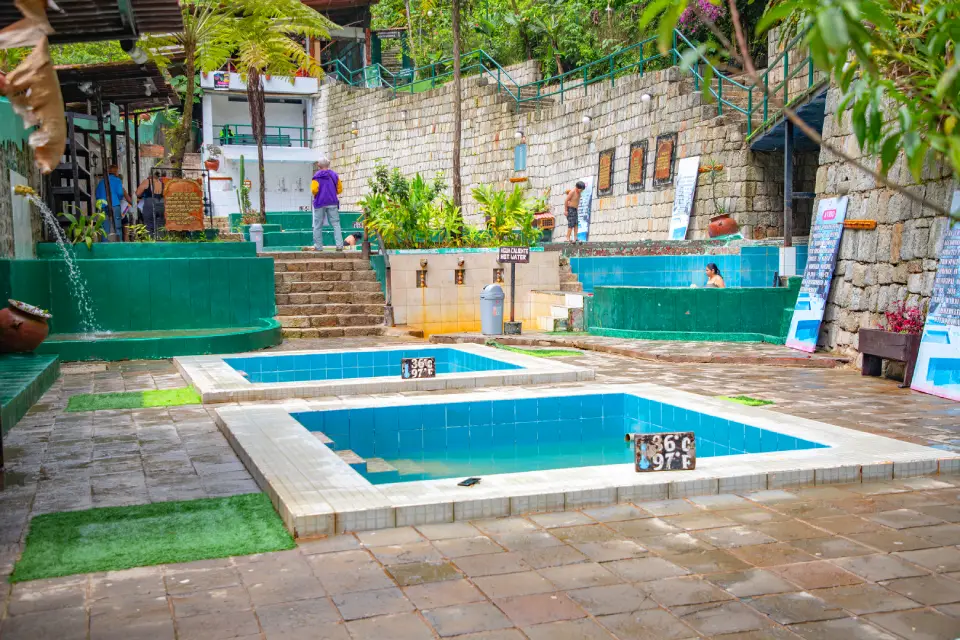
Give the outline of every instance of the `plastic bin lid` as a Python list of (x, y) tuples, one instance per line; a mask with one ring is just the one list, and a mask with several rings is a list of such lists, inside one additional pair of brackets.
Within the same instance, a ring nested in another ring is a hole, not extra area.
[(506, 298), (502, 287), (498, 284), (490, 284), (485, 286), (480, 295), (480, 299), (491, 299), (496, 300)]

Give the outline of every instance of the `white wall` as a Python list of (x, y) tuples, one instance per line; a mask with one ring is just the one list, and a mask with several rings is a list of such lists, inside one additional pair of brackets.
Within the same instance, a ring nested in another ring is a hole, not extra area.
[[(250, 125), (251, 121), (248, 102), (242, 101), (230, 101), (226, 95), (210, 95), (212, 110), (213, 134), (214, 141), (218, 138), (220, 127), (225, 124), (237, 124)], [(305, 104), (285, 104), (267, 103), (265, 110), (265, 121), (268, 128), (274, 126), (285, 126), (303, 128), (306, 109)], [(312, 126), (309, 122), (307, 126)]]

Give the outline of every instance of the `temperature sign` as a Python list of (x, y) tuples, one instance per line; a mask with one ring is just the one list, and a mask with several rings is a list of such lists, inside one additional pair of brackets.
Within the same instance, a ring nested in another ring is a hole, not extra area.
[(633, 440), (634, 446), (636, 472), (642, 472), (681, 470), (694, 470), (696, 463), (696, 444), (694, 432), (676, 432), (674, 433), (630, 434), (625, 437), (628, 441)]
[(431, 357), (423, 357), (419, 358), (403, 358), (401, 361), (401, 373), (402, 379), (411, 379), (434, 378), (436, 375), (435, 358)]

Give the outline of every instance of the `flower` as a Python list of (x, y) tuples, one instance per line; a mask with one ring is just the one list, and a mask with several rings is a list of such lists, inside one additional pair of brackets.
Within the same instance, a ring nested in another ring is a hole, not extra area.
[[(692, 34), (701, 30), (704, 25), (703, 19), (694, 11), (693, 1), (682, 13), (679, 19), (680, 29), (688, 34)], [(725, 15), (725, 7), (721, 4), (714, 4), (709, 0), (693, 0), (697, 5), (700, 14), (711, 22), (716, 23), (719, 19)]]

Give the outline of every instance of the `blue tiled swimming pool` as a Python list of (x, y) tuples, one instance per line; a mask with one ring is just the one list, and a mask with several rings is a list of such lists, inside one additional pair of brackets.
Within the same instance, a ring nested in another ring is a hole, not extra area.
[(392, 349), (373, 351), (341, 352), (322, 352), (307, 354), (261, 356), (223, 359), (226, 364), (240, 372), (252, 383), (269, 383), (400, 376), (402, 358), (434, 357), (436, 361), (436, 371), (437, 375), (457, 373), (524, 369), (518, 365), (452, 348), (435, 348), (431, 349)]
[(694, 430), (698, 457), (705, 457), (821, 448), (825, 445), (629, 394), (611, 393), (353, 409), (293, 413), (294, 417), (309, 430), (322, 432), (333, 441), (334, 450), (350, 449), (365, 459), (384, 459), (389, 467), (354, 465), (374, 484), (613, 464), (632, 463), (632, 448), (623, 441), (626, 433)]

